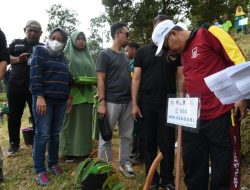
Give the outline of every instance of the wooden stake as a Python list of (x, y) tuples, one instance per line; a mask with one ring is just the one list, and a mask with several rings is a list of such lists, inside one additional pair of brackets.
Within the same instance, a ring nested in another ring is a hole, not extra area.
[(177, 151), (176, 169), (175, 187), (175, 190), (180, 190), (181, 186), (180, 188), (180, 173), (181, 161), (181, 157), (182, 141), (182, 130), (181, 126), (178, 126), (178, 130)]

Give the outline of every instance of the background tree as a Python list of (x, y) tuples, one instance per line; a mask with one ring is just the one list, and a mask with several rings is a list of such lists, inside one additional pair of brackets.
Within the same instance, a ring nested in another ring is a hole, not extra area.
[(104, 5), (105, 11), (105, 15), (106, 19), (110, 25), (115, 22), (122, 21), (127, 23), (130, 22), (130, 18), (131, 14), (133, 11), (133, 5), (132, 0), (102, 0), (102, 4)]
[(132, 20), (132, 22), (130, 28), (132, 34), (130, 35), (134, 38), (138, 40), (136, 41), (142, 44), (147, 44), (151, 40), (151, 36), (153, 28), (153, 18), (157, 16), (159, 14), (163, 14), (169, 16), (169, 17), (177, 22), (184, 19), (188, 13), (188, 5), (186, 0), (144, 0), (136, 3), (133, 9)]
[(68, 35), (77, 30), (77, 27), (79, 24), (78, 18), (77, 20), (78, 14), (73, 10), (62, 7), (62, 5), (58, 4), (53, 4), (50, 9), (45, 11), (47, 12), (49, 16), (49, 20), (47, 26), (47, 31), (50, 32), (53, 28), (60, 27), (65, 30)]
[(97, 28), (100, 36), (106, 36), (108, 35), (107, 31), (103, 31), (102, 25), (110, 25), (115, 22), (121, 21), (127, 23), (129, 27), (130, 31), (130, 39), (139, 43), (143, 45), (149, 42), (151, 38), (152, 29), (152, 25), (153, 18), (159, 14), (165, 14), (178, 21), (185, 17), (188, 13), (188, 2), (185, 0), (142, 0), (138, 1), (126, 0), (102, 0), (102, 3), (105, 9), (105, 13), (98, 18), (94, 20), (98, 22), (93, 22), (93, 26)]
[(188, 7), (190, 7), (190, 13), (189, 18), (192, 22), (192, 26), (195, 27), (199, 26), (204, 23), (212, 23), (215, 19), (219, 19), (221, 15), (228, 14), (230, 20), (232, 21), (234, 20), (235, 10), (237, 6), (241, 5), (246, 13), (246, 9), (248, 2), (248, 0), (188, 0)]
[[(188, 18), (192, 23), (191, 27), (197, 27), (204, 23), (212, 23), (215, 18), (219, 19), (223, 14), (228, 14), (230, 20), (233, 21), (234, 19), (235, 9), (238, 5), (242, 6), (245, 12), (247, 12), (246, 8), (249, 0), (139, 0), (135, 1), (129, 0), (102, 0), (102, 3), (106, 11), (99, 17), (93, 18), (91, 27), (95, 28), (92, 32), (92, 34), (95, 34), (92, 39), (96, 39), (98, 42), (98, 38), (104, 38), (108, 39), (109, 33), (109, 28), (111, 24), (115, 22), (120, 21), (128, 23), (130, 31), (130, 40), (138, 42), (142, 45), (146, 44), (150, 42), (153, 28), (152, 25), (153, 18), (159, 14), (163, 14), (167, 15), (171, 18), (176, 22), (183, 21)], [(102, 47), (103, 42), (100, 41), (100, 47)], [(108, 28), (108, 31), (104, 30)]]
[(93, 18), (90, 21), (90, 27), (89, 29), (91, 34), (88, 39), (88, 47), (92, 56), (94, 60), (96, 60), (97, 56), (102, 49), (103, 49), (104, 39), (108, 39), (105, 41), (109, 41), (109, 33), (105, 28), (107, 21), (105, 15), (101, 15), (101, 16)]

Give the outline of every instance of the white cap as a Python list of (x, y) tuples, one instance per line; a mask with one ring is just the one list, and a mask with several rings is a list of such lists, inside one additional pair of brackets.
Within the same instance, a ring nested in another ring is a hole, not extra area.
[(180, 27), (185, 30), (188, 30), (188, 28), (186, 24), (182, 22), (179, 21), (176, 25)]
[(165, 38), (174, 27), (176, 26), (172, 20), (167, 20), (160, 22), (155, 28), (152, 34), (152, 39), (155, 45), (158, 46), (157, 50), (155, 55), (157, 56), (161, 56), (162, 52), (163, 45), (165, 40)]

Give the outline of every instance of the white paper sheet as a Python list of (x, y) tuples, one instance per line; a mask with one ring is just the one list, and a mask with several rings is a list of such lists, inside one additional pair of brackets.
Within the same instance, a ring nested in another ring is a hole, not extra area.
[(204, 79), (208, 87), (211, 91), (215, 93), (216, 97), (220, 100), (222, 104), (230, 104), (243, 99), (249, 99), (250, 97), (250, 61), (244, 63), (229, 67), (221, 71), (209, 76)]
[(239, 20), (239, 24), (240, 26), (245, 25), (249, 24), (248, 23), (248, 17), (244, 18)]

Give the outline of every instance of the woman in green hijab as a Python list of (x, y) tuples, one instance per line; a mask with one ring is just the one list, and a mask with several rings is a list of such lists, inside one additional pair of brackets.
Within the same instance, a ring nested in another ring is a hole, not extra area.
[(77, 157), (84, 157), (90, 155), (92, 148), (92, 112), (94, 100), (94, 96), (93, 87), (94, 83), (87, 83), (78, 79), (95, 79), (96, 77), (95, 69), (95, 65), (87, 47), (86, 42), (86, 38), (83, 32), (73, 32), (70, 37), (65, 48), (65, 55), (69, 61), (70, 72), (75, 80), (75, 84), (71, 86), (72, 106), (72, 111), (65, 114), (62, 130), (60, 136), (60, 154), (64, 156), (68, 162), (73, 161)]

